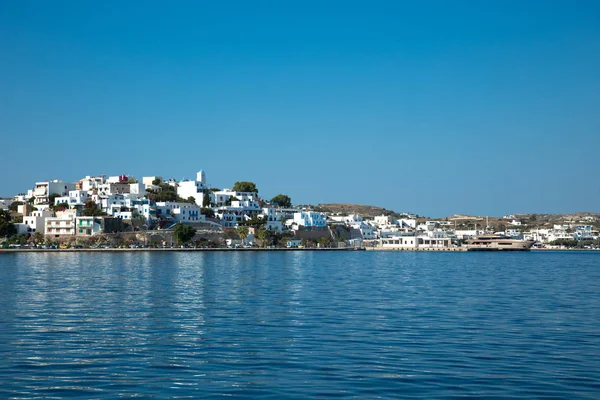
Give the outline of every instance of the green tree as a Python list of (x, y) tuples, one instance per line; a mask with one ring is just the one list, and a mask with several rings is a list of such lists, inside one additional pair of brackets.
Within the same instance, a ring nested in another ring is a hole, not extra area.
[(274, 197), (271, 199), (271, 203), (275, 203), (281, 207), (288, 208), (292, 206), (291, 199), (289, 196), (282, 194), (278, 194), (278, 195)]
[(32, 237), (33, 238), (33, 242), (37, 245), (42, 243), (44, 239), (44, 235), (39, 232), (35, 232)]
[(529, 219), (532, 223), (533, 222), (537, 221), (537, 215), (535, 214), (531, 214)]
[(196, 202), (196, 201), (195, 197), (191, 196), (190, 195), (187, 199), (187, 202), (192, 204), (197, 205)]
[(144, 221), (146, 220), (145, 216), (135, 209), (132, 212), (132, 220)]
[(256, 183), (245, 181), (239, 181), (235, 182), (232, 190), (238, 192), (247, 192), (258, 193), (258, 190), (255, 184)]
[(19, 204), (20, 205), (21, 205), (25, 204), (21, 201), (15, 201), (10, 204), (8, 208), (10, 211), (17, 212)]
[(318, 239), (318, 243), (320, 244), (320, 247), (328, 247), (330, 243), (330, 239), (325, 237), (322, 237)]
[(31, 234), (20, 234), (13, 236), (8, 240), (13, 243), (22, 245), (26, 245), (29, 239), (30, 235)]
[(254, 227), (256, 228), (263, 227), (267, 224), (265, 218), (259, 218), (258, 216), (254, 215), (249, 220), (241, 221), (238, 224), (240, 225)]
[(202, 207), (209, 207), (211, 202), (210, 196), (211, 195), (207, 192), (206, 191), (203, 197)]
[(11, 220), (10, 212), (5, 210), (0, 209), (0, 237), (11, 236), (16, 233), (16, 228)]
[(107, 214), (98, 208), (96, 203), (92, 200), (88, 200), (85, 204), (82, 213), (83, 216), (103, 216), (107, 215)]
[(214, 218), (215, 216), (215, 215), (214, 211), (210, 208), (206, 207), (202, 207), (201, 210), (201, 214), (208, 218)]
[(58, 197), (60, 197), (60, 195), (56, 193), (53, 193), (48, 196), (49, 200), (48, 204), (53, 205), (55, 203), (55, 199)]
[(240, 226), (239, 228), (238, 226), (238, 233), (241, 239), (243, 240), (248, 236), (249, 232), (249, 231), (248, 227), (244, 226)]
[(174, 236), (176, 241), (180, 244), (184, 244), (191, 240), (196, 234), (196, 229), (188, 225), (182, 223), (178, 223), (174, 229)]
[(161, 184), (162, 182), (163, 181), (159, 178), (157, 178), (152, 181), (152, 185), (156, 185), (157, 186)]
[(269, 234), (268, 229), (267, 231), (265, 227), (260, 227), (256, 232), (256, 237), (262, 241), (262, 245), (264, 248), (267, 244), (267, 239), (269, 238)]
[(59, 203), (52, 206), (50, 208), (56, 211), (63, 211), (67, 209), (69, 209), (69, 207), (68, 203), (64, 203), (63, 201), (63, 203)]

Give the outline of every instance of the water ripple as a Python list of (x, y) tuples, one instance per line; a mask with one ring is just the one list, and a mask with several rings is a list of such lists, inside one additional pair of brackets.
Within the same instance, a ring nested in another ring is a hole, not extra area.
[(0, 398), (136, 398), (215, 398), (225, 396), (239, 398), (456, 398), (600, 398), (600, 255), (593, 253), (465, 254), (407, 253), (315, 253), (305, 252), (261, 253), (221, 253), (97, 254), (72, 253), (2, 254), (0, 262)]

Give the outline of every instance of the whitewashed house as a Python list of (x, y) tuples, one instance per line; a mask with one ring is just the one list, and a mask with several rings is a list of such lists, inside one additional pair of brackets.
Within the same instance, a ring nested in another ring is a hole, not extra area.
[(206, 180), (206, 175), (204, 171), (200, 170), (197, 174), (195, 181), (183, 181), (179, 182), (177, 189), (177, 194), (181, 197), (185, 199), (192, 197), (195, 199), (196, 205), (203, 207), (204, 193), (208, 190)]
[(117, 216), (117, 214), (123, 211), (127, 207), (126, 205), (125, 196), (122, 194), (110, 194), (105, 197), (98, 197), (97, 203), (103, 211), (112, 216)]
[(397, 223), (396, 222), (393, 217), (384, 215), (380, 215), (382, 216), (375, 216), (374, 218), (374, 222), (379, 226), (395, 225)]
[(594, 227), (591, 225), (575, 225), (574, 230), (574, 238), (577, 240), (592, 240), (595, 238), (594, 235)]
[(45, 234), (48, 235), (57, 237), (64, 236), (73, 236), (75, 233), (75, 221), (76, 215), (75, 210), (67, 210), (65, 211), (56, 213), (56, 217), (50, 217), (46, 218), (45, 225)]
[(98, 185), (97, 192), (100, 196), (108, 196), (114, 194), (123, 194), (130, 193), (131, 188), (129, 183), (122, 183), (108, 182), (103, 184)]
[(57, 204), (67, 204), (71, 208), (78, 206), (82, 206), (90, 199), (88, 191), (80, 190), (70, 190), (67, 196), (56, 197), (54, 203)]
[(573, 240), (574, 236), (573, 233), (569, 232), (571, 230), (569, 225), (561, 225), (555, 224), (552, 230), (549, 230), (548, 234), (544, 241), (545, 242), (552, 242), (556, 240)]
[(75, 220), (75, 236), (91, 236), (102, 232), (102, 217), (81, 216), (77, 216)]
[(344, 220), (351, 228), (359, 230), (361, 234), (363, 240), (372, 240), (377, 239), (377, 235), (376, 228), (372, 225), (365, 222), (362, 216), (353, 214), (343, 218)]
[(258, 197), (257, 193), (251, 192), (241, 192), (233, 191), (229, 189), (223, 189), (223, 190), (212, 192), (210, 193), (211, 197), (211, 202), (218, 206), (224, 206), (230, 203), (234, 198), (241, 201), (258, 201)]
[[(254, 198), (254, 196), (242, 195), (240, 197), (234, 196), (239, 200), (230, 200), (230, 205), (224, 205), (216, 207), (215, 212), (215, 216), (221, 220), (222, 226), (227, 227), (235, 227), (239, 222), (247, 220), (260, 214), (262, 210), (259, 205), (259, 204)], [(244, 192), (233, 192), (236, 193), (241, 194)]]
[(318, 212), (310, 211), (303, 211), (294, 214), (293, 220), (291, 221), (292, 225), (292, 229), (297, 230), (301, 227), (305, 230), (310, 231), (315, 230), (315, 231), (327, 229), (326, 219), (326, 215)]
[(155, 206), (156, 208), (156, 214), (158, 218), (164, 218), (175, 223), (197, 223), (205, 221), (205, 216), (201, 214), (201, 207), (190, 203), (170, 202), (157, 202)]
[(402, 235), (396, 235), (380, 239), (380, 246), (385, 249), (416, 249), (418, 246), (418, 238), (413, 235), (408, 236)]
[(129, 193), (132, 195), (145, 196), (146, 194), (146, 185), (142, 183), (131, 183), (129, 184), (130, 188)]
[(53, 212), (49, 210), (36, 210), (29, 213), (31, 214), (23, 217), (23, 221), (21, 224), (17, 224), (18, 233), (33, 233), (38, 232), (44, 234), (45, 232), (46, 218), (49, 218), (53, 216)]
[(418, 243), (418, 248), (449, 248), (451, 245), (451, 240), (444, 231), (438, 230), (430, 231), (417, 235)]
[(262, 208), (262, 216), (265, 220), (265, 228), (270, 231), (277, 232), (281, 232), (283, 228), (282, 215), (279, 215), (276, 208), (272, 207)]
[(49, 204), (49, 196), (52, 194), (56, 194), (60, 196), (68, 196), (69, 191), (77, 189), (74, 183), (59, 181), (61, 180), (52, 180), (50, 181), (40, 182), (36, 182), (34, 190), (33, 189), (34, 204)]
[(105, 178), (103, 175), (98, 177), (91, 176), (87, 176), (79, 181), (78, 185), (78, 189), (81, 190), (85, 191), (89, 193), (95, 189), (97, 189), (99, 185), (101, 185), (105, 183)]

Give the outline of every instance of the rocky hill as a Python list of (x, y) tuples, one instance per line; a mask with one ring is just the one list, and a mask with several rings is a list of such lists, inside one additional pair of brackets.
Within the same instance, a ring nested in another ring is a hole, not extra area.
[(353, 214), (358, 214), (364, 217), (371, 218), (376, 217), (374, 216), (388, 215), (396, 217), (400, 217), (400, 214), (396, 213), (395, 211), (375, 206), (354, 204), (338, 203), (334, 203), (330, 204), (319, 204), (314, 206), (314, 210), (320, 212), (329, 212), (335, 214), (344, 214), (348, 215)]

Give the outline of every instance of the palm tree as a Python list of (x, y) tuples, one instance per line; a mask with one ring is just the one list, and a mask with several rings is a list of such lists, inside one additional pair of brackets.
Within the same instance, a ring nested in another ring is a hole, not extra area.
[(241, 226), (239, 227), (238, 228), (238, 233), (241, 239), (243, 240), (248, 236), (249, 232), (249, 230), (247, 226)]
[(269, 235), (269, 233), (264, 227), (260, 227), (262, 228), (259, 228), (256, 234), (257, 238), (261, 239), (264, 248), (266, 245), (266, 240)]
[(43, 234), (42, 234), (39, 232), (35, 232), (33, 235), (33, 241), (36, 245), (40, 243), (41, 243), (44, 238)]

